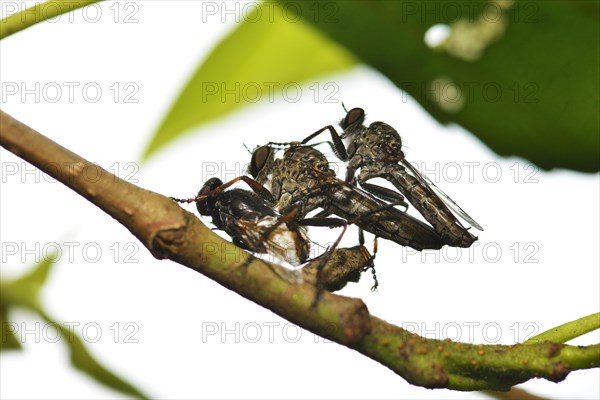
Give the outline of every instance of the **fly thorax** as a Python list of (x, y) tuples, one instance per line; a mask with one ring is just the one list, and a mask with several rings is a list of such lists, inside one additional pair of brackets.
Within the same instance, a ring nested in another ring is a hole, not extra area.
[(292, 194), (289, 192), (282, 192), (282, 194), (279, 200), (276, 205), (276, 209), (278, 210), (282, 210), (287, 208), (288, 207), (292, 204), (293, 198)]
[(343, 140), (353, 141), (358, 139), (365, 135), (367, 129), (364, 125), (360, 125), (356, 124), (346, 128), (341, 136)]
[(304, 189), (303, 185), (298, 183), (296, 180), (288, 179), (283, 182), (281, 194), (282, 197), (287, 196), (285, 195), (292, 197), (297, 197)]

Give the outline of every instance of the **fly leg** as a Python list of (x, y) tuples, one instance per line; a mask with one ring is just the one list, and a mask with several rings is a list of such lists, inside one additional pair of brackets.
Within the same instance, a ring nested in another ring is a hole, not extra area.
[(210, 196), (215, 196), (227, 189), (227, 188), (240, 181), (244, 182), (257, 194), (264, 199), (268, 201), (272, 201), (273, 197), (270, 191), (261, 184), (253, 179), (247, 176), (239, 176), (221, 185), (215, 189), (210, 193)]
[(377, 185), (358, 181), (361, 188), (385, 201), (391, 202), (401, 206), (405, 208), (405, 212), (408, 210), (409, 204), (403, 200), (405, 200), (404, 196), (397, 192), (393, 190)]
[[(239, 176), (223, 184), (218, 178), (212, 178), (207, 181), (196, 197), (184, 199), (170, 197), (170, 199), (179, 203), (188, 203), (197, 202), (204, 199), (218, 195), (234, 184), (240, 181), (244, 182), (257, 194), (262, 198), (268, 201), (273, 201), (273, 196), (269, 190), (264, 187), (264, 186), (248, 176)], [(212, 189), (211, 185), (217, 186)]]
[[(361, 272), (371, 269), (374, 281), (374, 284), (371, 289), (372, 291), (376, 291), (378, 286), (378, 281), (377, 279), (373, 260), (377, 251), (377, 238), (374, 239), (374, 252), (372, 256), (364, 245), (365, 243), (364, 236), (364, 232), (362, 228), (359, 228), (359, 241), (360, 251), (366, 263), (367, 263)], [(332, 222), (335, 221), (333, 224), (329, 223), (320, 223), (319, 226), (328, 226), (332, 227), (339, 226), (344, 226), (345, 220), (335, 218), (329, 219), (317, 217), (325, 217), (331, 214), (332, 212), (326, 208), (319, 212), (312, 221), (316, 220)], [(308, 224), (312, 220), (309, 218), (302, 220), (304, 224)]]
[(365, 242), (364, 237), (364, 232), (362, 228), (359, 228), (359, 243), (361, 247), (365, 251), (362, 251), (363, 255), (368, 260), (368, 264), (363, 271), (371, 269), (373, 279), (374, 283), (371, 289), (372, 292), (376, 292), (379, 285), (374, 264), (374, 260), (376, 256), (377, 250), (377, 236), (374, 240), (373, 251), (373, 255), (369, 254), (368, 250), (364, 246)]
[(331, 218), (313, 217), (315, 218), (306, 218), (298, 221), (298, 225), (309, 226), (326, 226), (331, 228), (336, 227), (343, 227), (343, 230), (334, 243), (330, 246), (322, 257), (317, 266), (316, 281), (316, 295), (310, 308), (316, 308), (325, 290), (325, 286), (323, 283), (322, 273), (324, 268), (334, 251), (338, 246), (348, 226), (348, 222), (342, 219), (329, 217)]
[[(362, 219), (386, 209), (391, 208), (397, 205), (402, 205), (403, 201), (403, 197), (402, 199), (397, 199), (391, 203), (367, 212), (358, 215), (348, 221), (349, 224), (352, 224)], [(377, 236), (374, 240), (373, 251), (373, 255), (368, 258), (370, 260), (369, 264), (364, 270), (371, 268), (373, 277), (374, 283), (370, 291), (377, 291), (379, 284), (377, 278), (374, 264), (374, 260), (376, 256), (378, 247)], [(362, 228), (359, 228), (359, 244), (364, 247), (365, 240), (364, 239), (364, 232)], [(365, 250), (368, 255), (368, 250), (367, 252), (365, 248)]]
[[(292, 283), (297, 283), (301, 282), (301, 278), (297, 276), (294, 271), (283, 270), (272, 268), (274, 267), (270, 264), (265, 261), (265, 265), (276, 275), (283, 280)], [(257, 260), (264, 261), (256, 257), (250, 253), (247, 258), (243, 263), (236, 267), (235, 266), (236, 270), (240, 270), (244, 273), (246, 272), (249, 265), (253, 262)], [(244, 248), (241, 243), (234, 240), (234, 244), (240, 247)]]
[(307, 137), (301, 141), (302, 146), (307, 143), (315, 137), (321, 133), (327, 130), (330, 132), (332, 138), (332, 142), (327, 141), (325, 143), (329, 144), (336, 155), (339, 158), (343, 161), (347, 161), (348, 157), (345, 145), (339, 135), (335, 129), (331, 124), (320, 129)]
[[(339, 244), (343, 236), (347, 229), (348, 225), (355, 223), (357, 221), (379, 212), (385, 209), (393, 207), (399, 204), (400, 200), (397, 201), (355, 216), (355, 217), (347, 221), (339, 218), (308, 218), (297, 221), (301, 225), (322, 226), (337, 227), (342, 226), (343, 230), (336, 240), (323, 256), (317, 268), (317, 292), (312, 307), (316, 307), (320, 299), (325, 288), (322, 282), (322, 272), (332, 253)], [(377, 289), (378, 283), (374, 269), (374, 264), (371, 264), (371, 266), (375, 283), (371, 290), (373, 291)], [(361, 229), (359, 233), (359, 242), (364, 248), (364, 236)], [(374, 255), (377, 250), (377, 243), (375, 238), (374, 251)], [(369, 255), (367, 259), (373, 260), (375, 256), (371, 257)], [(319, 214), (327, 213), (327, 209), (326, 211)]]
[[(237, 267), (236, 268), (236, 269), (246, 271), (246, 269), (253, 261), (257, 259), (253, 254), (249, 253), (245, 261)], [(233, 239), (233, 244), (242, 249), (246, 250), (250, 252), (251, 250), (247, 248), (243, 242), (236, 238)]]
[[(406, 212), (408, 209), (408, 203), (404, 201), (405, 197), (400, 193), (394, 190), (389, 189), (379, 185), (367, 183), (368, 180), (379, 177), (386, 179), (386, 175), (383, 171), (377, 172), (372, 171), (367, 167), (363, 167), (358, 177), (354, 177), (354, 170), (351, 176), (347, 174), (346, 181), (355, 185), (357, 182), (359, 186), (368, 192), (385, 201), (392, 202), (405, 207)], [(350, 167), (347, 172), (350, 173)]]

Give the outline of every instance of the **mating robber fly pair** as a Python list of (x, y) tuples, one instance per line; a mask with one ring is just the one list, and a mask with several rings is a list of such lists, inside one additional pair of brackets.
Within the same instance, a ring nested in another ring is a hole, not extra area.
[[(354, 224), (360, 228), (359, 241), (363, 244), (363, 230), (380, 237), (417, 250), (438, 249), (445, 245), (456, 247), (469, 247), (477, 238), (456, 218), (451, 209), (470, 225), (482, 231), (482, 227), (427, 178), (419, 173), (404, 157), (400, 135), (394, 128), (384, 122), (375, 122), (368, 126), (364, 126), (365, 114), (363, 109), (356, 108), (349, 110), (339, 124), (343, 131), (341, 135), (329, 124), (299, 142), (273, 143), (258, 147), (253, 151), (248, 171), (252, 177), (242, 176), (225, 183), (216, 178), (209, 179), (194, 199), (173, 199), (179, 202), (195, 202), (200, 215), (211, 216), (215, 226), (230, 235), (236, 245), (255, 253), (268, 253), (295, 266), (307, 263), (310, 252), (310, 241), (305, 231), (305, 226), (343, 227), (342, 232), (317, 264), (317, 301), (322, 290), (321, 272), (349, 225)], [(331, 141), (327, 141), (338, 158), (347, 163), (346, 180), (338, 179), (324, 154), (308, 143), (323, 132), (330, 132)], [(418, 211), (431, 226), (407, 214), (405, 198)], [(366, 182), (377, 177), (387, 179), (398, 191)], [(228, 188), (238, 181), (244, 181), (253, 191)], [(366, 266), (374, 269), (372, 258), (369, 254)], [(275, 152), (284, 148), (283, 157), (275, 158)], [(308, 216), (313, 210), (322, 210), (312, 217)], [(395, 206), (404, 206), (405, 210), (400, 210)]]

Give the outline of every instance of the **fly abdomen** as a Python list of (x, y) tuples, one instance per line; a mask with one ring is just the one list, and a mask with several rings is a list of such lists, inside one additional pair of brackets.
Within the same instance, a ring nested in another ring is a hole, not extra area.
[(417, 250), (430, 249), (440, 249), (444, 244), (442, 238), (429, 226), (388, 204), (378, 201), (356, 188), (349, 186), (339, 180), (337, 185), (331, 185), (330, 195), (332, 212), (337, 215), (355, 224), (361, 228), (379, 237), (393, 241), (404, 246), (408, 246)]
[(360, 227), (378, 236), (395, 242), (401, 245), (410, 247), (420, 251), (426, 249), (440, 249), (445, 243), (443, 239), (430, 227), (407, 214), (395, 208), (389, 208), (366, 218), (365, 221), (358, 221), (356, 224)]
[(451, 246), (468, 248), (477, 238), (465, 229), (439, 197), (432, 192), (428, 187), (424, 185), (416, 178), (408, 173), (403, 167), (396, 164), (393, 164), (385, 168), (387, 174), (390, 178), (391, 182), (423, 216), (435, 229), (446, 243)]

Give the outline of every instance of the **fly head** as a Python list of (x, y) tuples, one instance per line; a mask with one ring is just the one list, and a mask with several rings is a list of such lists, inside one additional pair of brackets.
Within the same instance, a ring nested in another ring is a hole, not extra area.
[(269, 170), (274, 158), (274, 152), (272, 148), (268, 145), (264, 145), (259, 147), (254, 150), (252, 154), (251, 161), (248, 167), (248, 171), (254, 179), (261, 183), (266, 182), (266, 176), (270, 172)]
[(205, 183), (198, 193), (196, 205), (197, 209), (200, 214), (205, 216), (210, 215), (213, 210), (214, 204), (214, 200), (211, 195), (212, 192), (223, 184), (223, 183), (220, 179), (215, 177), (208, 180)]
[(361, 108), (354, 108), (347, 112), (346, 116), (341, 120), (340, 125), (345, 132), (348, 128), (352, 129), (360, 126), (364, 123), (365, 117), (365, 111)]

